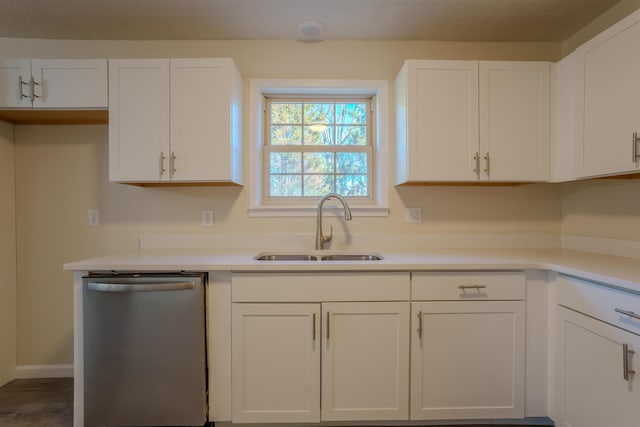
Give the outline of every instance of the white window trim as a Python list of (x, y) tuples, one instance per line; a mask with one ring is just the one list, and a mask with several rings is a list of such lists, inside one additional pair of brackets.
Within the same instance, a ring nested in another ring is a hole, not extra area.
[(265, 95), (297, 95), (301, 94), (320, 95), (329, 93), (343, 95), (362, 95), (375, 96), (374, 145), (375, 154), (374, 158), (375, 166), (373, 199), (370, 204), (351, 206), (353, 215), (358, 216), (389, 216), (388, 201), (389, 151), (388, 96), (388, 82), (384, 80), (336, 80), (314, 79), (251, 79), (249, 98), (249, 192), (250, 202), (248, 212), (250, 217), (279, 216), (312, 216), (316, 214), (316, 206), (268, 206), (262, 204), (263, 154), (264, 129), (263, 116)]

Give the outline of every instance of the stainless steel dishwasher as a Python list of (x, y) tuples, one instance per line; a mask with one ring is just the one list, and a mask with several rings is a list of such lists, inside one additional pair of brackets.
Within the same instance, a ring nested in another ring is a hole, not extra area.
[(201, 426), (207, 421), (205, 318), (206, 312), (206, 275), (202, 273), (92, 273), (83, 278), (84, 427), (129, 426)]

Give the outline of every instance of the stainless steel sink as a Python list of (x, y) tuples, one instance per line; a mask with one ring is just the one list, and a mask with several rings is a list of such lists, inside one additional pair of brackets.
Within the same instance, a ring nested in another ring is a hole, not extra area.
[(261, 261), (316, 261), (317, 257), (313, 255), (307, 254), (283, 254), (270, 253), (266, 254), (261, 254), (255, 257), (256, 260)]
[(379, 261), (384, 259), (384, 257), (375, 253), (278, 253), (272, 252), (274, 253), (262, 253), (253, 258), (259, 261), (340, 261)]
[(324, 255), (320, 257), (320, 261), (378, 261), (383, 259), (383, 257), (377, 254), (333, 254), (329, 255)]

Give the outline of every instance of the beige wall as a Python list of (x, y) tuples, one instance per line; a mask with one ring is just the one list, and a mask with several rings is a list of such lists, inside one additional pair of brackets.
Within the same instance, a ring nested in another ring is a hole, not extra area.
[[(251, 218), (247, 217), (248, 189), (235, 187), (143, 188), (108, 183), (107, 164), (108, 139), (106, 126), (16, 126), (15, 158), (16, 162), (18, 257), (18, 330), (17, 349), (18, 365), (72, 363), (72, 307), (71, 274), (61, 270), (64, 262), (109, 253), (136, 250), (139, 233), (195, 233), (199, 234), (262, 233), (309, 233), (311, 243), (315, 218)], [(462, 58), (532, 60), (551, 59), (559, 55), (559, 44), (489, 44), (398, 42), (340, 42), (309, 44), (282, 41), (264, 42), (77, 42), (0, 39), (0, 50), (11, 56), (34, 57), (143, 57), (230, 56), (234, 58), (245, 79), (288, 77), (313, 78), (364, 78), (392, 80), (406, 58)], [(387, 233), (410, 236), (418, 234), (485, 234), (556, 235), (560, 230), (560, 187), (545, 184), (516, 187), (389, 187), (391, 216), (382, 218), (355, 218), (348, 226), (353, 234)], [(404, 224), (404, 206), (423, 207), (423, 224)], [(203, 229), (199, 225), (201, 209), (214, 209), (217, 225), (212, 229)], [(95, 228), (87, 227), (87, 211), (90, 207), (99, 209), (102, 226)], [(393, 159), (389, 158), (390, 172), (393, 177)]]
[(615, 239), (640, 241), (640, 180), (636, 179), (632, 180), (621, 179), (619, 180), (597, 180), (576, 182), (563, 184), (562, 205), (562, 234)]
[(16, 361), (16, 244), (15, 221), (15, 191), (14, 168), (14, 126), (7, 123), (0, 122), (0, 386), (13, 378)]

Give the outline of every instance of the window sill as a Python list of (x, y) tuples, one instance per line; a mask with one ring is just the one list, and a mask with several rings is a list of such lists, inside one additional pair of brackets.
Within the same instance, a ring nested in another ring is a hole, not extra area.
[[(249, 217), (305, 217), (317, 215), (317, 207), (296, 207), (292, 206), (288, 207), (278, 206), (260, 206), (258, 207), (250, 207), (248, 210)], [(350, 208), (353, 216), (358, 217), (388, 217), (390, 210), (388, 207), (373, 206), (355, 206)], [(322, 209), (324, 213), (341, 216), (343, 211), (341, 207), (335, 207), (327, 206)]]

